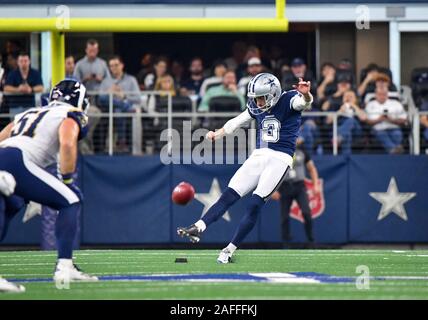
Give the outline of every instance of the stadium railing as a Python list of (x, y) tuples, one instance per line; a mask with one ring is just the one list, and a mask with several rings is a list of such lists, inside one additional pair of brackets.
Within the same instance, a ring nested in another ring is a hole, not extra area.
[[(83, 154), (127, 154), (138, 155), (159, 153), (164, 146), (170, 152), (174, 142), (173, 137), (179, 135), (181, 145), (189, 145), (193, 148), (196, 144), (201, 143), (203, 139), (197, 140), (192, 139), (193, 135), (197, 129), (215, 130), (219, 128), (229, 119), (239, 114), (239, 112), (197, 112), (197, 99), (188, 99), (188, 103), (182, 99), (179, 104), (175, 104), (177, 98), (173, 97), (170, 92), (160, 91), (142, 91), (141, 96), (141, 102), (133, 105), (132, 110), (122, 111), (114, 104), (114, 95), (109, 92), (89, 92), (91, 99), (91, 106), (88, 112), (90, 130), (87, 138), (80, 143), (80, 149)], [(340, 113), (336, 112), (311, 112), (303, 112), (303, 118), (312, 119), (316, 125), (313, 154), (341, 154), (341, 150), (336, 143), (338, 134)], [(407, 115), (409, 124), (403, 128), (403, 137), (404, 152), (410, 154), (426, 153), (427, 145), (420, 127), (420, 116), (428, 114), (427, 112), (419, 112), (410, 101), (406, 103)], [(352, 140), (352, 153), (386, 153), (372, 135), (370, 127), (362, 123), (362, 134)], [(256, 136), (254, 123), (252, 123), (246, 136), (246, 143), (249, 151), (255, 147)], [(14, 116), (9, 113), (0, 113), (0, 128), (4, 127)], [(99, 98), (102, 94), (109, 97), (107, 106), (100, 104)], [(36, 102), (38, 106), (42, 105), (42, 97), (47, 95), (46, 94), (36, 94)], [(328, 117), (332, 117), (333, 121), (330, 125), (326, 125), (324, 120)], [(131, 92), (123, 92), (127, 94), (136, 94)], [(239, 146), (235, 143), (235, 151)]]

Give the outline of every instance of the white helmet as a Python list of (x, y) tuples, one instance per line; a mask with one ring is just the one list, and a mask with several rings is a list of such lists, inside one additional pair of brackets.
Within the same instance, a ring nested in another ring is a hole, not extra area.
[[(248, 99), (247, 106), (250, 112), (254, 115), (258, 115), (263, 113), (269, 110), (274, 107), (280, 98), (282, 90), (281, 89), (281, 85), (277, 77), (269, 73), (260, 73), (251, 79), (248, 85), (247, 95)], [(256, 99), (254, 98), (264, 96), (266, 102), (264, 106), (257, 106)]]

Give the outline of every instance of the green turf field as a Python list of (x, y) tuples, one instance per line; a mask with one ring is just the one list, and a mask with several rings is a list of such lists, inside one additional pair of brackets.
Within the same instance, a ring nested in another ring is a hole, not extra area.
[[(428, 299), (428, 251), (419, 250), (409, 251), (363, 250), (241, 250), (236, 253), (234, 263), (226, 265), (216, 264), (217, 250), (87, 250), (75, 252), (75, 262), (86, 272), (110, 279), (92, 283), (71, 283), (69, 290), (58, 290), (49, 279), (52, 275), (56, 257), (55, 252), (0, 252), (0, 274), (7, 279), (24, 279), (27, 291), (23, 294), (0, 294), (0, 299)], [(220, 274), (239, 276), (250, 273), (297, 273), (296, 278), (314, 279), (321, 278), (340, 282), (316, 283), (282, 283), (260, 282), (248, 280), (222, 281), (214, 280), (206, 281), (167, 281), (163, 278), (158, 281), (147, 281), (152, 275), (191, 274), (206, 274), (216, 277)], [(355, 268), (361, 264), (369, 267), (371, 280), (369, 289), (357, 289), (355, 279), (358, 275)], [(189, 263), (175, 263), (175, 257), (187, 257)], [(316, 277), (306, 276), (308, 272), (320, 275)], [(146, 276), (145, 280), (137, 277)], [(345, 282), (340, 281), (344, 276)], [(110, 277), (117, 276), (117, 280)]]

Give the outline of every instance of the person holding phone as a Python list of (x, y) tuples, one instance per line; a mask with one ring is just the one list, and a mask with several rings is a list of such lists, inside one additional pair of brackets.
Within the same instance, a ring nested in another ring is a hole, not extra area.
[(89, 92), (94, 91), (98, 91), (101, 83), (105, 78), (110, 78), (110, 73), (106, 61), (98, 57), (99, 49), (99, 45), (97, 40), (93, 39), (89, 39), (86, 44), (86, 48), (85, 50), (86, 56), (79, 60), (76, 64), (73, 76), (78, 80), (83, 83)]
[(401, 127), (407, 123), (407, 115), (402, 104), (399, 101), (388, 98), (388, 88), (385, 86), (377, 86), (375, 93), (375, 100), (369, 102), (366, 106), (365, 110), (367, 114), (367, 122), (372, 128), (372, 133), (375, 137), (382, 145), (385, 151), (391, 154), (398, 154), (403, 153), (403, 145), (402, 147), (403, 133)]

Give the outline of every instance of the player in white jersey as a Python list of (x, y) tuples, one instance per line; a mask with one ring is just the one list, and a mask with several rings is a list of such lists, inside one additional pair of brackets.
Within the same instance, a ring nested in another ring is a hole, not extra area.
[[(74, 265), (72, 258), (72, 248), (77, 228), (78, 215), (83, 197), (73, 178), (76, 168), (78, 140), (85, 136), (87, 129), (87, 120), (86, 111), (89, 104), (86, 94), (86, 89), (80, 82), (70, 79), (65, 79), (59, 83), (51, 90), (49, 105), (39, 108), (33, 108), (16, 116), (13, 122), (0, 132), (0, 171), (8, 172), (17, 183), (12, 195), (0, 194), (0, 240), (5, 236), (9, 222), (14, 215), (31, 200), (59, 211), (55, 228), (58, 251), (58, 260), (54, 276), (55, 281), (92, 280), (98, 279), (82, 272)], [(58, 161), (59, 167), (60, 179), (43, 170), (48, 166)]]

